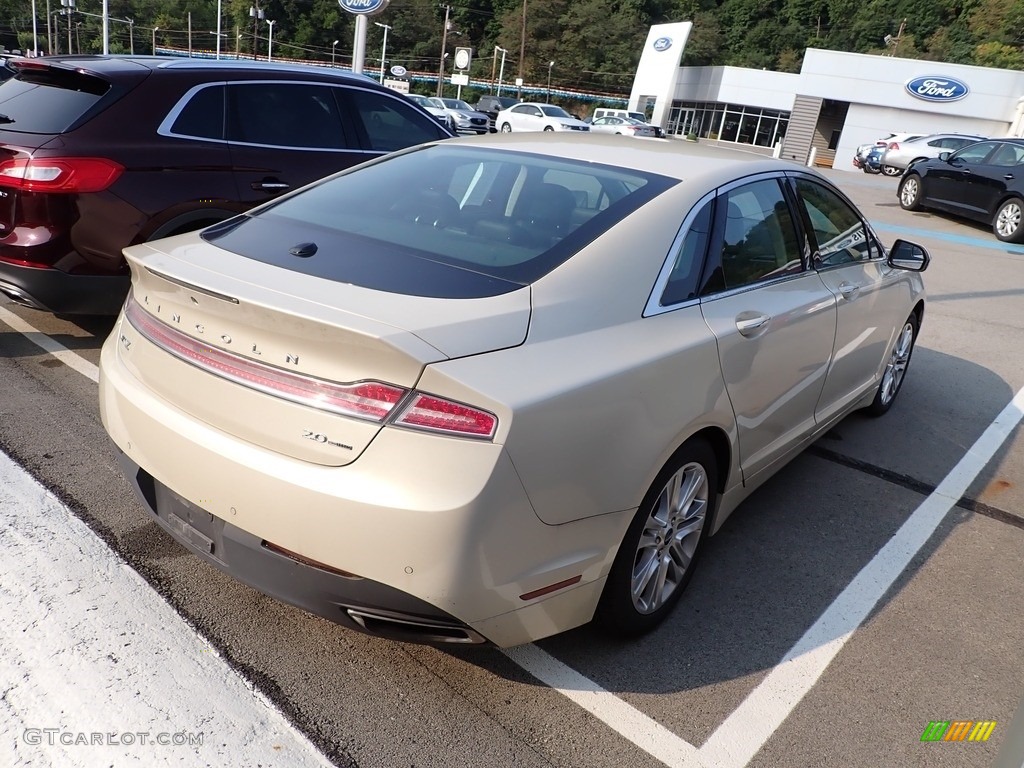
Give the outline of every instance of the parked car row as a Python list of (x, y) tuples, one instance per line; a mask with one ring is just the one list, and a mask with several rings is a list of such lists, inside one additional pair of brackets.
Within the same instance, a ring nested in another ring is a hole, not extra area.
[(872, 143), (860, 145), (855, 153), (853, 164), (867, 173), (881, 173), (887, 176), (899, 176), (915, 161), (938, 157), (940, 153), (954, 151), (985, 138), (977, 135), (952, 133), (929, 134), (925, 135), (904, 133), (891, 135)]
[(938, 210), (990, 225), (998, 240), (1024, 244), (1024, 139), (1008, 138), (975, 142), (955, 152), (944, 151), (935, 158), (915, 161), (907, 169), (900, 183), (898, 197), (901, 207), (913, 211), (925, 208)]

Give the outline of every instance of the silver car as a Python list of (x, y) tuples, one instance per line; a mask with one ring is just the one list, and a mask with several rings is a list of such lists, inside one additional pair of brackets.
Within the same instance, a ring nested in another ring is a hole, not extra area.
[(359, 631), (410, 641), (517, 645), (596, 620), (610, 632), (632, 635), (654, 629), (678, 603), (708, 538), (752, 491), (853, 410), (885, 414), (900, 393), (924, 313), (925, 250), (900, 240), (887, 250), (854, 205), (820, 173), (782, 161), (697, 145), (536, 134), (444, 140), (384, 157), (315, 183), (211, 228), (126, 249), (133, 289), (101, 354), (101, 417), (145, 513), (195, 555), (258, 589)]
[(656, 137), (657, 133), (654, 127), (642, 121), (631, 118), (627, 118), (612, 116), (607, 116), (594, 119), (590, 124), (590, 132), (601, 133), (607, 133), (639, 137)]
[(897, 175), (902, 172), (917, 160), (936, 158), (943, 152), (953, 152), (985, 138), (981, 136), (951, 133), (932, 134), (890, 145), (882, 157), (882, 167), (895, 169), (898, 173), (888, 173), (885, 175)]
[(433, 97), (428, 97), (427, 102), (432, 106), (447, 113), (453, 124), (455, 132), (467, 134), (481, 134), (490, 132), (490, 118), (484, 113), (476, 110), (466, 102), (460, 99)]

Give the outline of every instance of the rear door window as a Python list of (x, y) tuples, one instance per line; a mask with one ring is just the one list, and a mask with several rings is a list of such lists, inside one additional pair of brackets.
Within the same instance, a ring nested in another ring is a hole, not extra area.
[(331, 86), (292, 82), (251, 82), (231, 84), (227, 90), (227, 138), (233, 142), (279, 147), (317, 149), (345, 149), (352, 145), (347, 141), (335, 96), (337, 89)]
[(350, 106), (346, 111), (353, 121), (365, 149), (383, 152), (389, 152), (448, 137), (435, 119), (425, 116), (407, 103), (387, 94), (353, 88), (344, 90), (344, 97)]
[(173, 121), (169, 133), (173, 135), (219, 140), (223, 140), (225, 133), (225, 85), (219, 84), (198, 88), (186, 96), (184, 102)]
[(96, 77), (72, 71), (47, 68), (39, 70), (23, 70), (19, 76), (4, 81), (0, 87), (0, 129), (29, 133), (58, 134), (65, 132), (89, 111), (107, 92), (110, 86), (108, 82)]

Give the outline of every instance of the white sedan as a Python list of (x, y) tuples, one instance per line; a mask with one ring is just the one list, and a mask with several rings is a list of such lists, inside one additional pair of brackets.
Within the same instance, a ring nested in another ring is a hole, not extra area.
[(522, 102), (500, 112), (497, 119), (497, 129), (503, 133), (529, 131), (566, 131), (587, 132), (591, 129), (588, 124), (573, 117), (560, 107), (554, 105), (542, 103)]
[(656, 137), (657, 133), (655, 127), (639, 120), (614, 116), (608, 116), (595, 119), (590, 124), (592, 132), (608, 133), (638, 137)]

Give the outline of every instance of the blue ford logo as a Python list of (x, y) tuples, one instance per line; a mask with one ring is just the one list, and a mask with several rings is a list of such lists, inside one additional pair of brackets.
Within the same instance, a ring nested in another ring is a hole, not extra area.
[(671, 47), (672, 43), (672, 39), (669, 37), (660, 37), (654, 41), (653, 46), (654, 49), (659, 52), (667, 50)]
[(908, 81), (905, 86), (907, 91), (914, 97), (933, 102), (945, 102), (954, 101), (964, 98), (969, 92), (969, 87), (964, 83), (954, 78), (937, 76), (921, 76)]
[(338, 0), (339, 6), (344, 10), (350, 13), (360, 15), (372, 15), (381, 11), (388, 5), (389, 0)]

